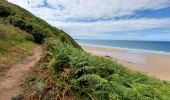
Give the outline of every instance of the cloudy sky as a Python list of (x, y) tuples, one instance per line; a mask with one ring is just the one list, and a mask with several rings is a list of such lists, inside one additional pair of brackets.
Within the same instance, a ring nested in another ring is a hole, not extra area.
[(155, 40), (170, 41), (170, 0), (8, 0), (8, 1), (16, 4), (28, 10), (37, 16), (45, 20), (52, 25), (57, 27), (67, 32), (75, 38), (82, 39), (105, 39), (128, 40)]

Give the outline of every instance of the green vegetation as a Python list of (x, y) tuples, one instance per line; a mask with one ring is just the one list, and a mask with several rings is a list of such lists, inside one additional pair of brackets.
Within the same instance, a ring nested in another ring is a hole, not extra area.
[(68, 35), (63, 31), (55, 28), (44, 21), (34, 16), (34, 15), (27, 11), (17, 6), (7, 2), (6, 0), (0, 0), (0, 72), (2, 72), (10, 66), (10, 64), (14, 63), (21, 60), (22, 59), (29, 54), (36, 45), (34, 42), (41, 44), (43, 43), (45, 38), (49, 37), (53, 37), (57, 39), (61, 39), (62, 41), (66, 41), (68, 44), (73, 45), (77, 48), (80, 48), (80, 46)]
[(7, 21), (0, 18), (0, 75), (1, 73), (2, 72), (9, 67), (11, 67), (8, 65), (16, 62), (22, 59), (27, 55), (29, 54), (31, 50), (35, 47), (35, 43), (34, 45), (33, 42), (29, 41), (31, 38), (32, 37), (23, 31), (17, 28), (16, 28), (8, 23)]
[(48, 37), (53, 37), (57, 39), (61, 39), (62, 42), (63, 40), (69, 44), (72, 45), (77, 48), (80, 48), (80, 46), (67, 34), (65, 32), (54, 27), (42, 20), (35, 16), (29, 12), (20, 7), (7, 2), (3, 0), (1, 0), (0, 3), (0, 18), (2, 18), (6, 20), (11, 24), (16, 27), (17, 27), (21, 30), (25, 31), (27, 33), (31, 34), (33, 38), (34, 41), (38, 43), (43, 43), (44, 39)]
[[(142, 73), (130, 71), (123, 66), (118, 64), (118, 63), (107, 58), (102, 57), (94, 56), (83, 51), (79, 45), (67, 34), (63, 31), (56, 28), (50, 25), (44, 21), (36, 17), (29, 12), (15, 5), (9, 3), (4, 0), (0, 0), (0, 64), (3, 65), (9, 62), (14, 61), (19, 58), (23, 58), (27, 53), (37, 45), (34, 43), (41, 44), (45, 44), (42, 46), (46, 47), (46, 53), (44, 57), (34, 68), (34, 70), (26, 80), (24, 86), (24, 99), (33, 100), (56, 100), (56, 98), (60, 100), (74, 99), (77, 100), (117, 100), (170, 100), (170, 85), (168, 82), (149, 77)], [(17, 97), (13, 97), (13, 99), (19, 98), (23, 97), (20, 95)]]
[[(131, 71), (111, 60), (110, 59), (96, 56), (94, 56), (65, 43), (64, 44), (58, 40), (48, 39), (46, 43), (48, 48), (47, 55), (39, 66), (36, 67), (35, 73), (28, 77), (27, 81), (25, 83), (25, 97), (29, 97), (36, 98), (41, 97), (40, 100), (47, 100), (48, 97), (52, 100), (56, 98), (60, 98), (64, 100), (70, 99), (72, 98), (76, 100), (91, 100), (89, 99), (96, 100), (170, 100), (170, 85), (168, 82), (162, 81), (149, 77), (142, 73), (136, 72)], [(34, 92), (36, 94), (30, 94)]]

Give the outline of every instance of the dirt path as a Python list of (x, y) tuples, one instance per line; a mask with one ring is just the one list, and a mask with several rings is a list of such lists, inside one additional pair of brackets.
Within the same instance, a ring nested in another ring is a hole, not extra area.
[(27, 57), (28, 58), (22, 59), (24, 60), (20, 62), (11, 66), (11, 67), (5, 74), (5, 75), (0, 78), (0, 100), (11, 100), (11, 97), (14, 96), (15, 96), (21, 93), (22, 91), (21, 86), (20, 86), (22, 82), (22, 81), (30, 71), (31, 69), (40, 59), (43, 51), (42, 48), (38, 47), (36, 48), (35, 48), (32, 55)]

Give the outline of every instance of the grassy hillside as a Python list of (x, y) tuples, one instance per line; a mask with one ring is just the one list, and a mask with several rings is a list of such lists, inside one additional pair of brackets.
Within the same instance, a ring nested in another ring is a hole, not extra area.
[[(34, 71), (29, 76), (26, 80), (23, 86), (24, 91), (23, 95), (24, 99), (29, 100), (57, 100), (69, 100), (67, 99), (76, 100), (170, 100), (170, 85), (168, 82), (159, 80), (148, 76), (142, 73), (130, 71), (123, 66), (114, 61), (107, 58), (100, 57), (94, 56), (83, 51), (82, 51), (80, 46), (67, 34), (63, 31), (56, 28), (50, 25), (44, 21), (36, 17), (29, 12), (15, 5), (9, 3), (3, 0), (0, 0), (0, 55), (0, 59), (0, 64), (5, 63), (2, 59), (10, 59), (6, 61), (7, 62), (11, 61), (11, 57), (17, 57), (12, 59), (20, 58), (20, 54), (27, 52), (37, 44), (45, 44), (42, 46), (46, 47), (46, 53), (44, 57), (34, 68)], [(11, 50), (17, 53), (15, 55), (10, 55)], [(18, 97), (12, 97), (15, 99)]]
[(80, 47), (68, 34), (63, 31), (56, 28), (50, 25), (44, 21), (38, 18), (29, 12), (24, 9), (20, 8), (20, 7), (9, 3), (4, 0), (1, 0), (0, 3), (0, 17), (6, 20), (11, 24), (16, 27), (17, 27), (22, 30), (32, 35), (34, 41), (38, 43), (43, 43), (44, 39), (48, 37), (53, 37), (62, 41), (66, 42), (71, 45), (72, 45), (77, 48), (81, 48)]
[(29, 12), (17, 6), (7, 2), (6, 0), (0, 0), (0, 72), (2, 72), (10, 66), (10, 64), (14, 63), (20, 60), (29, 54), (32, 49), (36, 46), (35, 43), (42, 44), (46, 38), (50, 37), (54, 37), (55, 39), (59, 39), (64, 42), (66, 42), (71, 45), (74, 45), (74, 47), (79, 48), (81, 47), (68, 35), (63, 31), (56, 28), (50, 25), (44, 21), (38, 18)]
[(10, 64), (12, 64), (18, 61), (19, 61), (29, 54), (30, 54), (33, 49), (36, 45), (33, 42), (29, 41), (31, 38), (31, 36), (25, 32), (21, 30), (20, 29), (15, 27), (10, 24), (5, 20), (1, 18), (0, 19), (0, 76), (4, 70), (10, 68)]

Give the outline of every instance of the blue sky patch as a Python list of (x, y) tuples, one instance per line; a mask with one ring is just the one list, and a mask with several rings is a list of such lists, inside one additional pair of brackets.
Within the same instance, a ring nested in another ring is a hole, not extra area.
[(43, 19), (52, 25), (57, 27), (69, 33), (73, 38), (102, 39), (121, 39), (119, 40), (125, 39), (132, 40), (136, 39), (141, 40), (165, 40), (170, 41), (170, 0), (30, 0), (29, 5), (27, 0), (8, 0), (8, 1), (16, 4), (27, 9), (34, 14), (39, 17)]

